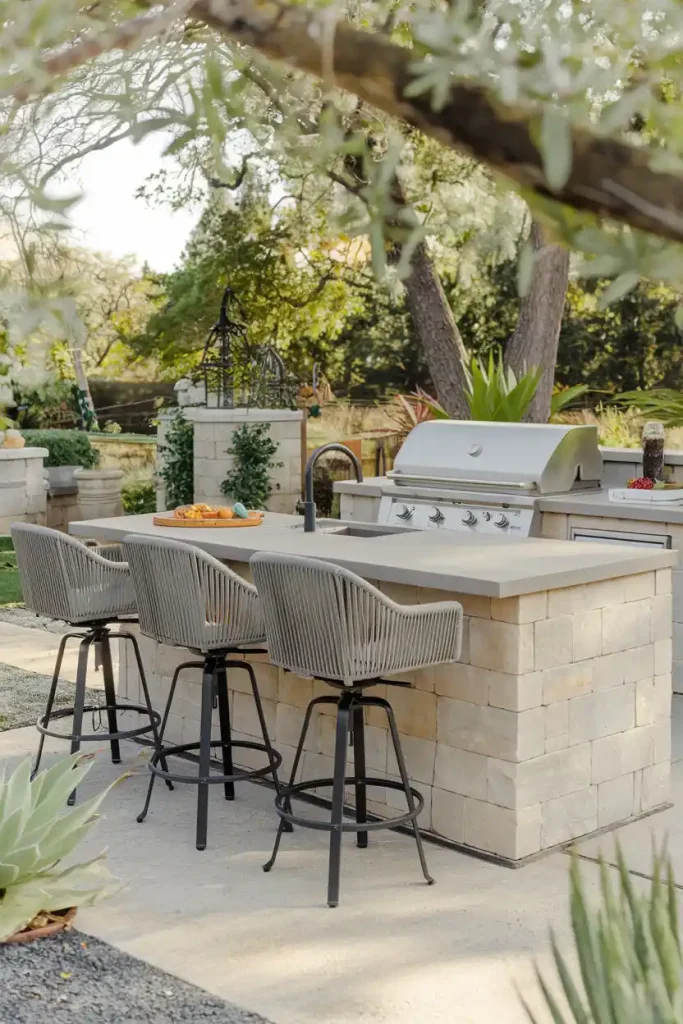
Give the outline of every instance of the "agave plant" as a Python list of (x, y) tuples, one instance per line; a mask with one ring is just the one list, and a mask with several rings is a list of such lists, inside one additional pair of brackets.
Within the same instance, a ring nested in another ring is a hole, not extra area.
[[(683, 959), (679, 934), (676, 889), (671, 866), (662, 854), (655, 855), (652, 881), (648, 892), (636, 892), (621, 851), (617, 849), (617, 886), (613, 886), (610, 869), (602, 858), (600, 862), (600, 905), (591, 909), (586, 899), (576, 856), (571, 865), (571, 919), (580, 977), (575, 978), (552, 935), (552, 951), (566, 1005), (562, 1007), (540, 972), (538, 979), (552, 1021), (557, 1024), (679, 1024), (683, 1019)], [(525, 1003), (530, 1020), (536, 1024), (538, 1019)]]
[(93, 903), (115, 891), (119, 884), (104, 865), (106, 853), (84, 862), (65, 867), (61, 863), (74, 849), (98, 818), (97, 811), (109, 789), (80, 806), (65, 811), (66, 801), (72, 790), (79, 785), (92, 766), (92, 759), (85, 760), (81, 754), (75, 754), (60, 761), (31, 780), (31, 761), (23, 760), (9, 777), (5, 779), (5, 765), (0, 778), (0, 941), (25, 928), (40, 912), (50, 912)]
[(653, 389), (648, 391), (630, 391), (619, 394), (612, 400), (616, 405), (637, 408), (643, 416), (658, 420), (665, 426), (670, 428), (683, 426), (683, 392), (672, 389)]
[(505, 367), (501, 351), (496, 354), (491, 350), (486, 366), (480, 358), (474, 357), (465, 369), (467, 383), (465, 395), (468, 405), (471, 419), (482, 421), (521, 422), (529, 408), (543, 373), (542, 368), (531, 368), (518, 378), (512, 369)]

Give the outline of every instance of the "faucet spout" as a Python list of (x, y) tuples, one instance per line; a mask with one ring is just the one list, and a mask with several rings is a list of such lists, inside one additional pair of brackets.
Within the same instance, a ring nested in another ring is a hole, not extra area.
[(362, 482), (363, 478), (362, 464), (353, 451), (341, 443), (331, 442), (315, 449), (311, 454), (307, 462), (305, 470), (305, 480), (303, 508), (304, 512), (304, 532), (315, 532), (316, 524), (316, 508), (313, 493), (313, 472), (318, 459), (324, 454), (331, 451), (337, 451), (347, 456), (353, 465), (357, 481)]

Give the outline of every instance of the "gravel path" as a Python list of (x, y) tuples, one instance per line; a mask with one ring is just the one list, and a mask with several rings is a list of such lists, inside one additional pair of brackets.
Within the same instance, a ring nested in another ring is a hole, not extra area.
[(269, 1024), (263, 1018), (225, 1002), (105, 943), (76, 931), (22, 945), (0, 947), (0, 1024), (112, 1024), (198, 1024), (208, 1021), (218, 1024)]
[(11, 623), (19, 626), (31, 628), (38, 628), (53, 633), (63, 634), (67, 628), (63, 622), (36, 615), (35, 613), (23, 607), (0, 607), (0, 621)]
[(58, 622), (52, 618), (46, 618), (42, 615), (37, 615), (35, 611), (31, 611), (27, 608), (0, 608), (0, 622), (7, 623), (11, 623), (15, 626), (25, 626), (30, 629), (39, 630), (45, 630), (49, 633), (62, 633), (66, 631), (67, 627), (62, 623)]
[[(51, 681), (51, 677), (21, 668), (0, 663), (0, 732), (35, 724), (38, 718), (44, 714)], [(55, 708), (69, 706), (74, 701), (74, 685), (61, 678), (55, 700)], [(0, 1017), (0, 1024), (4, 1023)]]

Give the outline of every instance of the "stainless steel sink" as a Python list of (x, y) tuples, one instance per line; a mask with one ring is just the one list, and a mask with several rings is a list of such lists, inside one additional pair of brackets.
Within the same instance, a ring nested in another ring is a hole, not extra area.
[[(365, 538), (371, 538), (398, 534), (416, 532), (411, 529), (399, 526), (390, 526), (382, 524), (344, 521), (331, 519), (321, 519), (316, 522), (316, 532), (318, 533)], [(294, 530), (303, 531), (304, 526), (303, 521), (292, 526)]]

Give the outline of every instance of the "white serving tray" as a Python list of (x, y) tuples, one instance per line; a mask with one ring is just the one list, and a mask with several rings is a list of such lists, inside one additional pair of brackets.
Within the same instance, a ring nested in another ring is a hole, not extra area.
[(656, 505), (665, 504), (683, 504), (683, 488), (663, 490), (649, 490), (630, 488), (611, 488), (609, 492), (609, 501)]

